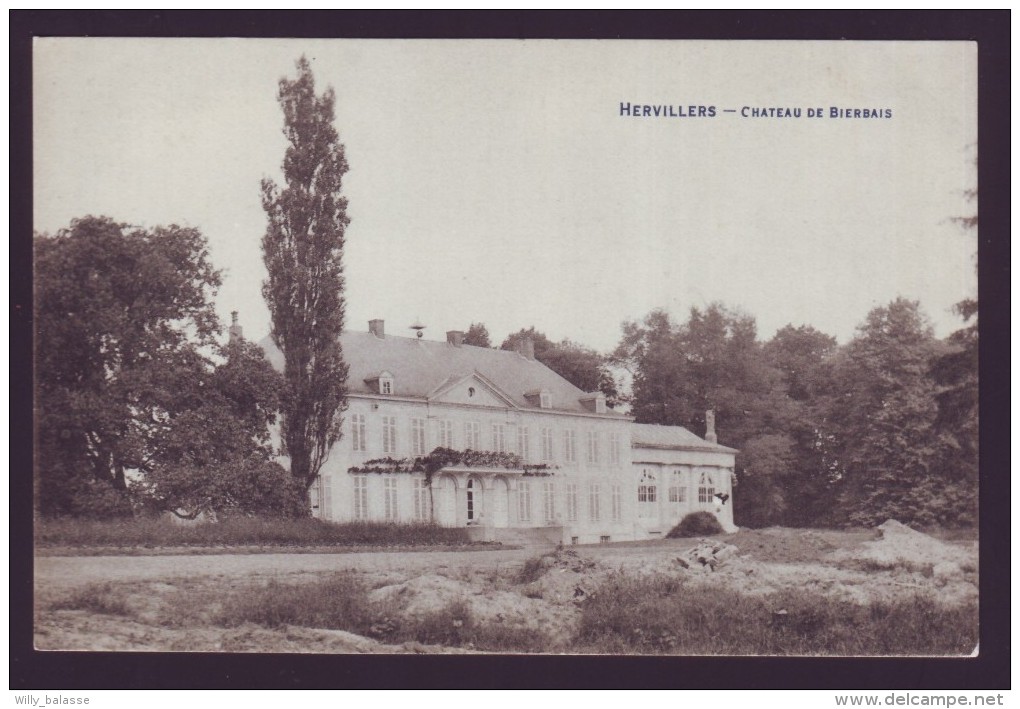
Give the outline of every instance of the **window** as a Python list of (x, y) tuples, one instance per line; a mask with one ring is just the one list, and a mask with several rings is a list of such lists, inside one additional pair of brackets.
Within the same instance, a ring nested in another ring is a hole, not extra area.
[(646, 518), (656, 517), (657, 491), (656, 480), (655, 475), (647, 470), (643, 470), (638, 489), (639, 517)]
[(366, 439), (366, 423), (364, 414), (353, 414), (351, 420), (351, 428), (352, 450), (358, 452), (363, 452), (367, 450)]
[(702, 472), (699, 480), (698, 495), (698, 502), (701, 504), (708, 504), (712, 503), (715, 492), (714, 483), (712, 477), (708, 473)]
[(380, 393), (386, 395), (392, 394), (393, 382), (389, 379), (380, 379)]
[(505, 424), (501, 423), (492, 423), (492, 431), (493, 451), (500, 453), (507, 452)]
[(464, 426), (464, 445), (465, 449), (477, 450), (481, 450), (480, 439), (480, 427), (478, 422), (466, 422)]
[(545, 522), (552, 524), (555, 520), (555, 484), (550, 481), (543, 482), (543, 509)]
[(615, 483), (612, 487), (612, 497), (611, 508), (612, 520), (617, 522), (621, 520), (622, 516), (622, 505), (621, 486)]
[(469, 523), (476, 522), (475, 509), (475, 483), (474, 479), (468, 479), (466, 487), (467, 519)]
[(413, 482), (414, 512), (414, 519), (417, 521), (429, 521), (431, 518), (428, 495), (429, 491), (425, 483), (424, 479), (416, 478)]
[(603, 535), (601, 536), (600, 537), (600, 543), (608, 543), (611, 541), (611, 537), (608, 535)]
[(426, 432), (425, 427), (426, 423), (425, 419), (419, 418), (414, 418), (411, 422), (412, 455), (421, 456), (426, 455)]
[(565, 488), (566, 495), (567, 515), (567, 520), (571, 522), (576, 522), (578, 518), (578, 491), (576, 483), (568, 483)]
[(523, 461), (527, 462), (529, 458), (529, 432), (527, 426), (519, 426), (517, 433), (517, 451)]
[(672, 511), (675, 517), (679, 516), (687, 500), (687, 489), (685, 484), (683, 471), (679, 470), (672, 471), (671, 484), (668, 491), (669, 500)]
[(518, 494), (518, 519), (522, 522), (527, 522), (531, 520), (531, 506), (530, 483), (522, 480), (518, 482), (517, 490)]
[(618, 432), (611, 432), (609, 435), (609, 449), (610, 465), (620, 465), (620, 437)]
[(599, 442), (600, 436), (597, 431), (589, 431), (587, 434), (587, 461), (589, 464), (596, 465), (599, 463), (600, 453), (600, 447)]
[(551, 409), (551, 393), (543, 389), (540, 393), (540, 408), (547, 409)]
[(589, 486), (589, 519), (594, 522), (599, 521), (601, 516), (601, 487), (599, 483), (591, 483)]
[(542, 460), (546, 462), (550, 462), (554, 460), (553, 453), (553, 438), (552, 429), (547, 427), (541, 428), (542, 456)]
[(396, 417), (392, 416), (382, 416), (383, 430), (383, 453), (396, 453), (397, 449), (396, 434)]
[(355, 520), (366, 520), (368, 517), (368, 508), (367, 475), (354, 475), (353, 515)]
[(330, 520), (333, 518), (332, 507), (332, 478), (320, 476), (316, 480), (315, 492), (316, 492), (315, 506), (319, 507), (319, 515), (321, 519)]
[(564, 455), (566, 463), (576, 463), (576, 431), (572, 430), (565, 430), (565, 450)]
[(384, 479), (384, 503), (385, 517), (387, 521), (394, 521), (399, 520), (397, 480), (395, 477), (388, 477)]
[(453, 437), (453, 423), (449, 420), (438, 420), (437, 445), (444, 448), (454, 448)]

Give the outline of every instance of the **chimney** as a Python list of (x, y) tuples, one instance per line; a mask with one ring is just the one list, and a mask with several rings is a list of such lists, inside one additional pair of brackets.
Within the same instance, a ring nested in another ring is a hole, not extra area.
[(384, 320), (380, 319), (374, 319), (369, 321), (369, 331), (377, 337), (381, 339), (385, 337), (384, 332)]
[(521, 342), (519, 347), (519, 351), (521, 355), (530, 360), (535, 360), (534, 343), (533, 339), (529, 337), (525, 337)]
[(712, 409), (706, 411), (706, 427), (705, 440), (711, 443), (717, 443), (717, 435), (715, 429), (715, 413)]
[(238, 311), (235, 310), (231, 312), (232, 323), (228, 331), (229, 335), (229, 343), (234, 344), (242, 340), (243, 340), (243, 328), (238, 323)]
[(464, 331), (451, 330), (446, 332), (447, 338), (447, 342), (455, 347), (461, 347), (464, 339)]

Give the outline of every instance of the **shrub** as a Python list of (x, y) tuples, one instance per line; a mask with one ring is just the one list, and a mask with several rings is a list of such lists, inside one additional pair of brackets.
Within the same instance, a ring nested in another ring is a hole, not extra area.
[(108, 482), (92, 480), (78, 480), (72, 482), (69, 496), (70, 512), (75, 516), (90, 519), (109, 520), (121, 518), (129, 518), (133, 515), (132, 500), (126, 491), (116, 489)]
[(599, 592), (583, 603), (577, 647), (575, 652), (632, 653), (784, 655), (942, 655), (971, 653), (977, 642), (978, 617), (976, 604), (947, 608), (926, 595), (862, 605), (798, 590), (759, 596), (744, 595), (728, 589), (686, 585), (669, 576), (631, 577), (619, 574), (608, 579)]
[(281, 583), (272, 579), (264, 586), (253, 585), (236, 592), (225, 600), (220, 611), (215, 617), (215, 622), (226, 627), (234, 627), (248, 622), (272, 628), (288, 625), (345, 630), (366, 635), (375, 620), (372, 605), (368, 599), (366, 588), (360, 579), (349, 573), (338, 573), (325, 580), (308, 584)]
[(667, 535), (667, 538), (681, 538), (722, 534), (724, 530), (715, 515), (706, 511), (700, 511), (687, 514)]
[(444, 527), (426, 523), (394, 524), (374, 522), (333, 523), (314, 518), (288, 519), (284, 518), (234, 516), (222, 518), (217, 522), (178, 523), (166, 517), (145, 517), (107, 521), (64, 518), (45, 518), (36, 522), (35, 543), (40, 546), (94, 547), (98, 546), (133, 547), (264, 545), (340, 546), (390, 546), (457, 545), (470, 543), (465, 529)]
[(527, 559), (520, 570), (515, 579), (517, 584), (527, 584), (536, 581), (544, 574), (546, 567), (544, 560), (547, 557), (541, 556)]
[(289, 473), (277, 463), (255, 454), (245, 458), (237, 458), (213, 464), (198, 465), (186, 462), (156, 467), (134, 486), (137, 495), (162, 509), (193, 518), (199, 515), (227, 513), (283, 517), (302, 517), (308, 514), (304, 491)]
[(54, 602), (49, 606), (53, 610), (83, 610), (100, 614), (124, 616), (130, 613), (125, 594), (110, 583), (93, 583), (76, 590), (66, 597)]

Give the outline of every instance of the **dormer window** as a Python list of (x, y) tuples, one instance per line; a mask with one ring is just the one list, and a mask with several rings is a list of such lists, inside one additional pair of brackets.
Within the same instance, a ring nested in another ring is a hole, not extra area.
[(547, 389), (526, 391), (524, 395), (526, 399), (532, 406), (536, 405), (544, 409), (552, 409), (552, 399), (551, 392)]
[(366, 378), (365, 381), (370, 387), (382, 395), (393, 395), (395, 390), (394, 387), (394, 377), (389, 371), (384, 371)]
[(605, 393), (600, 392), (596, 392), (580, 398), (580, 401), (584, 407), (593, 412), (599, 414), (605, 414), (607, 409)]

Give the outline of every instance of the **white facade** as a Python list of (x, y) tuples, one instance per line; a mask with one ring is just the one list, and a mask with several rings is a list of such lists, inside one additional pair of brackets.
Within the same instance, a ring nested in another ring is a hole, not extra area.
[[(468, 527), (477, 539), (505, 539), (505, 530), (526, 530), (563, 543), (593, 543), (663, 537), (684, 513), (704, 509), (715, 512), (726, 527), (732, 527), (732, 500), (724, 504), (716, 494), (730, 496), (734, 451), (699, 438), (682, 428), (640, 425), (605, 407), (601, 395), (584, 393), (535, 360), (528, 349), (520, 353), (461, 345), (459, 333), (448, 333), (447, 343), (384, 335), (381, 321), (373, 321), (370, 333), (345, 333), (341, 340), (350, 370), (342, 439), (331, 452), (313, 492), (314, 514), (328, 520), (418, 521)], [(524, 464), (514, 468), (449, 466), (435, 473), (429, 485), (421, 472), (364, 472), (362, 468), (388, 469), (382, 458), (409, 462), (440, 448), (516, 454)], [(270, 360), (280, 364), (280, 353), (264, 342)]]

